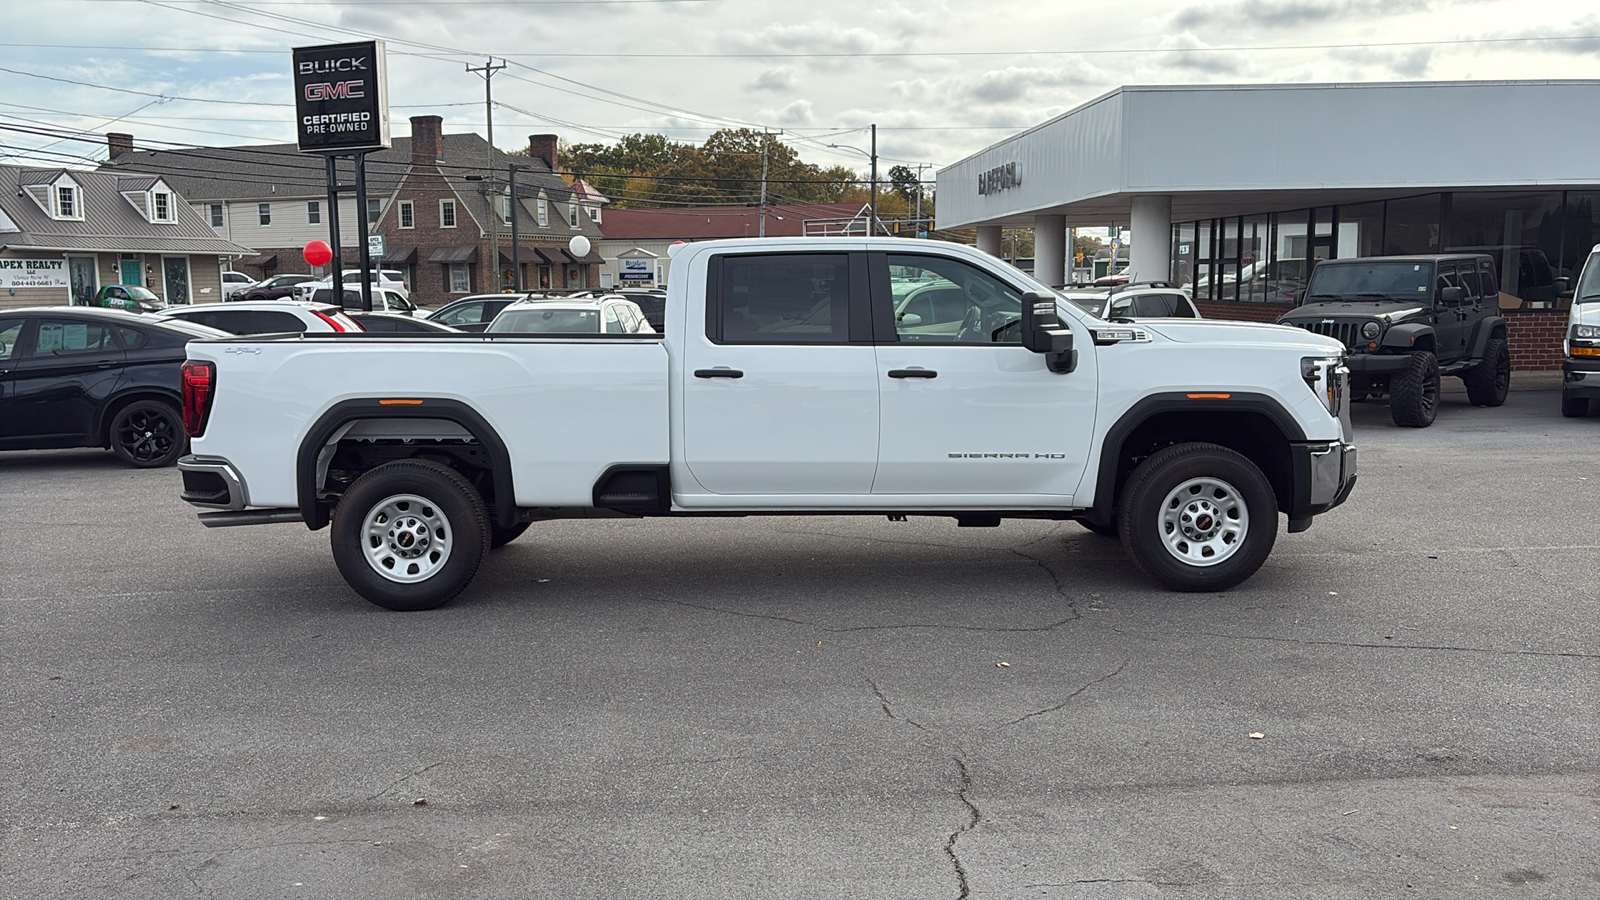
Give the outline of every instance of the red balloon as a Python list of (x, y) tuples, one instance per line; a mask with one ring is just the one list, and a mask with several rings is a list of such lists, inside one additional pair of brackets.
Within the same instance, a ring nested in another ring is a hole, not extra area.
[(326, 242), (319, 240), (312, 240), (303, 248), (303, 257), (308, 264), (314, 267), (320, 267), (330, 262), (333, 254), (331, 248)]

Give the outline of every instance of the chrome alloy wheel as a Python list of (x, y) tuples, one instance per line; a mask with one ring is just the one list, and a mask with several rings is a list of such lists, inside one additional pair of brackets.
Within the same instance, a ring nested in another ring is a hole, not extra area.
[(384, 499), (369, 510), (363, 522), (363, 547), (367, 561), (377, 573), (389, 580), (400, 583), (416, 583), (426, 580), (435, 574), (448, 562), (453, 544), (453, 529), (441, 509), (431, 501), (413, 494), (397, 494)]
[(1161, 508), (1161, 526), (1163, 544), (1174, 557), (1185, 564), (1202, 567), (1215, 565), (1228, 559), (1241, 547), (1248, 532), (1249, 519), (1246, 501), (1234, 486), (1217, 478), (1203, 477), (1185, 481), (1169, 492)]

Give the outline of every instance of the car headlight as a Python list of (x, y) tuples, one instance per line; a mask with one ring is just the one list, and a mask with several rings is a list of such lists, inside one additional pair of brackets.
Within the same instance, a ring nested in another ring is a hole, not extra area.
[(1600, 340), (1600, 325), (1593, 325), (1577, 324), (1572, 326), (1571, 338), (1578, 340)]
[(1362, 326), (1361, 334), (1365, 340), (1373, 340), (1377, 338), (1381, 331), (1381, 327), (1377, 321), (1369, 321)]
[(1338, 357), (1309, 357), (1301, 359), (1301, 375), (1307, 385), (1334, 417), (1340, 415), (1345, 396), (1345, 387), (1348, 376), (1348, 370), (1343, 364), (1343, 356)]

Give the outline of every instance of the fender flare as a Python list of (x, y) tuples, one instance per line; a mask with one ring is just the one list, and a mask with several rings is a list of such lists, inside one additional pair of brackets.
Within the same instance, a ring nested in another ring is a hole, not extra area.
[(1498, 316), (1491, 316), (1483, 319), (1476, 325), (1468, 355), (1470, 359), (1482, 359), (1486, 350), (1487, 344), (1496, 331), (1508, 335), (1508, 328), (1504, 317)]
[(130, 403), (145, 399), (156, 400), (167, 403), (179, 410), (181, 417), (182, 405), (181, 395), (173, 390), (152, 384), (131, 384), (117, 391), (100, 404), (96, 414), (95, 437), (105, 436), (112, 420), (112, 412)]
[(1101, 444), (1093, 507), (1088, 518), (1097, 524), (1108, 525), (1114, 520), (1118, 470), (1123, 445), (1136, 429), (1157, 415), (1173, 412), (1193, 413), (1200, 412), (1242, 412), (1263, 415), (1276, 426), (1289, 442), (1306, 441), (1305, 432), (1297, 420), (1275, 399), (1267, 395), (1253, 392), (1230, 392), (1227, 398), (1191, 398), (1186, 392), (1165, 392), (1148, 396), (1135, 403), (1109, 428)]
[(329, 408), (308, 430), (296, 453), (296, 483), (299, 511), (309, 530), (319, 530), (329, 523), (328, 511), (317, 499), (316, 473), (318, 456), (330, 437), (342, 426), (352, 421), (371, 418), (406, 418), (447, 420), (465, 428), (485, 449), (491, 459), (491, 472), (496, 498), (505, 498), (504, 502), (495, 502), (494, 523), (506, 527), (516, 524), (517, 514), (509, 452), (501, 437), (478, 411), (461, 401), (441, 398), (427, 398), (417, 405), (382, 405), (377, 397), (343, 400)]
[(1409, 352), (1415, 347), (1416, 339), (1425, 335), (1434, 339), (1434, 345), (1437, 349), (1436, 333), (1432, 324), (1425, 322), (1407, 322), (1387, 328), (1381, 338), (1380, 347), (1387, 349), (1396, 349)]

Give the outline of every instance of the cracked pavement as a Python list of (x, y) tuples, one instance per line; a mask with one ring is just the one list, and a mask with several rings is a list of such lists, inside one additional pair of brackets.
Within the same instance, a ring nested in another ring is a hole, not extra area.
[(544, 523), (493, 556), (463, 597), (432, 614), (388, 614), (357, 599), (336, 575), (323, 534), (292, 526), (204, 530), (177, 498), (177, 473), (126, 471), (104, 452), (0, 454), (0, 688), (7, 739), (0, 743), (0, 896), (39, 898), (230, 897), (781, 898), (1463, 897), (1593, 898), (1600, 888), (1600, 636), (1590, 511), (1600, 499), (1600, 419), (1562, 420), (1554, 392), (1527, 391), (1490, 411), (1448, 396), (1432, 429), (1396, 430), (1380, 404), (1356, 407), (1362, 476), (1351, 503), (1279, 543), (1258, 576), (1227, 595), (1170, 595), (1141, 580), (1116, 543), (1068, 523), (1008, 522), (993, 530), (865, 517)]

